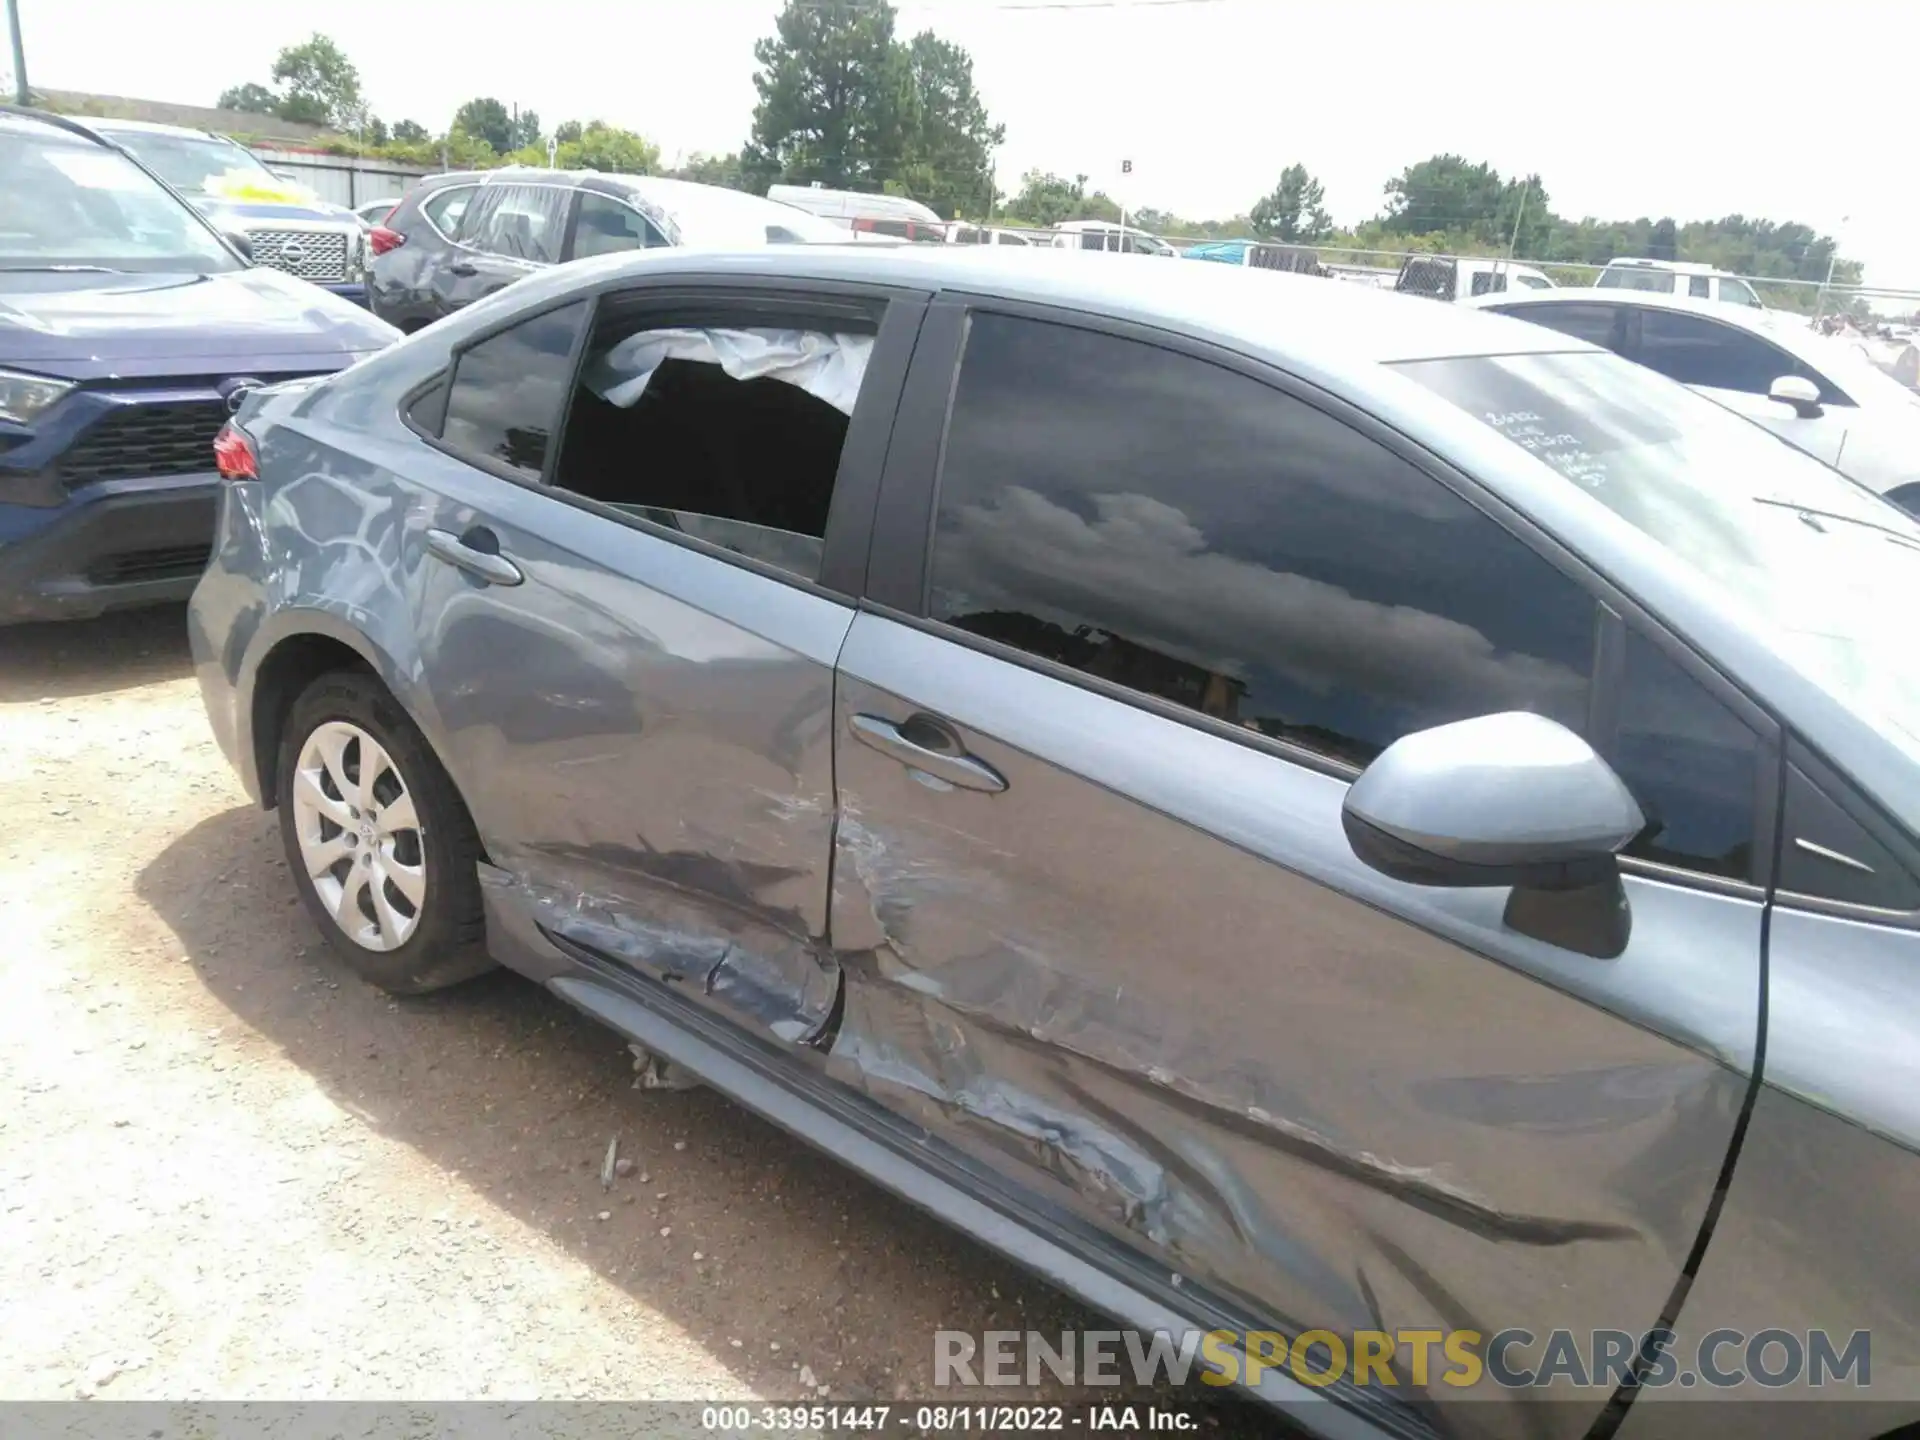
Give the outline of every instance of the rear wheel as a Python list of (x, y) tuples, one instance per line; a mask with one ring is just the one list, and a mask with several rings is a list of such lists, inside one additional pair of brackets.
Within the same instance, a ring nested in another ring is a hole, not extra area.
[(295, 700), (281, 741), (277, 788), (283, 844), (303, 901), (337, 953), (362, 976), (393, 993), (420, 993), (458, 982), (493, 967), (483, 948), (483, 913), (475, 866), (480, 857), (479, 841), (459, 795), (416, 727), (371, 674), (343, 670), (319, 677)]

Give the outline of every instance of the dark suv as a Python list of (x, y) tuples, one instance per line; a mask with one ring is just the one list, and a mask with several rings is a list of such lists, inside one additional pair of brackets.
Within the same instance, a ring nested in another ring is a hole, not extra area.
[(91, 616), (108, 609), (186, 599), (206, 562), (213, 533), (218, 486), (212, 444), (239, 393), (273, 382), (334, 372), (391, 342), (397, 332), (349, 302), (278, 271), (254, 266), (182, 198), (136, 160), (75, 124), (39, 112), (0, 106), (0, 623)]
[(569, 260), (643, 248), (852, 242), (853, 233), (796, 207), (730, 189), (659, 177), (510, 167), (494, 171), (453, 173), (426, 179), (371, 233), (370, 304), (375, 313), (409, 333), (542, 268)]

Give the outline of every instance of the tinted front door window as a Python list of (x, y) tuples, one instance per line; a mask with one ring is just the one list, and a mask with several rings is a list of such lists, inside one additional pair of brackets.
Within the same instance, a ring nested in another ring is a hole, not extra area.
[(558, 421), (571, 379), (571, 356), (587, 308), (583, 301), (534, 317), (470, 347), (459, 356), (448, 395), (442, 439), (450, 448), (512, 469), (529, 479), (538, 479), (544, 470), (549, 442)]
[(1233, 724), (1359, 765), (1413, 730), (1492, 711), (1526, 708), (1584, 728), (1595, 608), (1582, 590), (1464, 500), (1341, 423), (1238, 373), (1149, 345), (1058, 325), (981, 314), (971, 327), (943, 463), (931, 581), (932, 614), (959, 627)]
[(1665, 310), (1645, 309), (1640, 316), (1639, 362), (1681, 383), (1765, 396), (1775, 378), (1796, 373), (1792, 358), (1748, 332), (1698, 316)]

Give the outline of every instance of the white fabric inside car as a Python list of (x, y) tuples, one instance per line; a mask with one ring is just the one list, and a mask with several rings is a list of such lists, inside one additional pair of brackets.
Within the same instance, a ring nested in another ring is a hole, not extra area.
[(643, 331), (619, 341), (589, 365), (584, 382), (590, 390), (613, 405), (626, 409), (639, 401), (658, 366), (669, 359), (716, 363), (733, 379), (773, 378), (795, 385), (851, 417), (873, 346), (873, 337), (798, 330), (677, 328)]

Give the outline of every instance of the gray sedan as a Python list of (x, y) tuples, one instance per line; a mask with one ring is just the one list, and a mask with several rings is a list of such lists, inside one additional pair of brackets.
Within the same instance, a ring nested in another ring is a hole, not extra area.
[(1920, 599), (1920, 529), (1911, 517), (1678, 384), (1548, 328), (1303, 277), (989, 250), (829, 248), (618, 255), (538, 274), (336, 377), (255, 391), (220, 441), (224, 517), (189, 623), (212, 729), (253, 795), (277, 812), (296, 886), (337, 953), (377, 985), (415, 994), (503, 964), (1139, 1330), (1165, 1330), (1195, 1363), (1330, 1435), (1668, 1433), (1703, 1395), (1868, 1393), (1890, 1407), (1769, 1406), (1768, 1433), (1869, 1434), (1920, 1416), (1920, 1271), (1910, 1237), (1920, 1169), (1920, 683), (1909, 621)]

